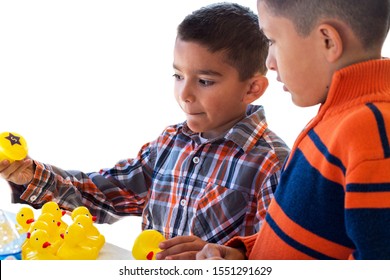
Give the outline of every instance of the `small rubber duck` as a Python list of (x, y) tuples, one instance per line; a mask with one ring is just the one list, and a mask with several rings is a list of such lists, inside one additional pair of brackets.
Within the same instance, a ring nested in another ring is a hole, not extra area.
[(96, 247), (88, 247), (83, 244), (87, 237), (85, 230), (82, 226), (76, 223), (72, 223), (67, 229), (63, 235), (64, 243), (60, 247), (56, 255), (61, 259), (66, 260), (93, 260), (97, 259), (99, 251)]
[(80, 215), (86, 215), (87, 217), (91, 217), (92, 221), (95, 222), (96, 220), (96, 216), (93, 216), (90, 212), (88, 208), (84, 206), (79, 206), (74, 209), (71, 214), (71, 219), (74, 221), (77, 216)]
[(100, 251), (103, 246), (105, 243), (105, 238), (93, 224), (93, 222), (90, 216), (84, 215), (77, 215), (79, 216), (75, 217), (74, 223), (76, 223), (84, 227), (87, 238), (85, 242), (85, 245), (95, 247)]
[(31, 233), (29, 240), (29, 246), (31, 247), (31, 251), (27, 253), (26, 257), (24, 258), (27, 260), (58, 260), (59, 258), (48, 249), (50, 246), (49, 237), (46, 231), (39, 229)]
[[(47, 232), (48, 232), (49, 228), (49, 225), (45, 222), (41, 220), (36, 220), (38, 221), (33, 222), (30, 227), (28, 232), (27, 233), (26, 238), (22, 245), (21, 250), (22, 248), (22, 259), (26, 259), (26, 255), (33, 250), (30, 245), (30, 241), (31, 233), (37, 230), (43, 230)], [(55, 253), (52, 247), (48, 248), (54, 253)]]
[(18, 212), (16, 215), (17, 228), (19, 233), (24, 233), (28, 232), (32, 222), (34, 222), (34, 213), (32, 209), (28, 207), (22, 207)]
[(47, 213), (48, 213), (52, 214), (58, 223), (60, 233), (64, 233), (68, 226), (62, 219), (66, 212), (65, 210), (61, 210), (59, 206), (56, 202), (52, 201), (48, 202), (46, 202), (42, 207), (42, 214)]
[[(61, 234), (60, 229), (58, 225), (59, 224), (58, 222), (52, 214), (48, 213), (43, 213), (38, 217), (37, 222), (39, 221), (43, 221), (47, 224), (47, 228), (45, 229), (47, 232), (49, 236), (49, 241), (52, 245), (51, 247), (54, 252), (58, 252), (57, 251), (62, 243), (63, 243), (63, 239), (61, 238)], [(37, 226), (34, 222), (34, 226), (36, 227)]]
[(135, 239), (134, 244), (132, 249), (132, 253), (133, 257), (137, 260), (156, 260), (156, 254), (162, 250), (158, 247), (159, 243), (165, 240), (165, 237), (159, 232), (155, 230), (149, 229), (141, 232), (139, 236)]

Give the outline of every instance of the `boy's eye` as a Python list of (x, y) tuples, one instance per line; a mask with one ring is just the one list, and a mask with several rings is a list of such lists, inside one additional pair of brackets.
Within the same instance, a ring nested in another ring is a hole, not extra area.
[(210, 86), (214, 84), (215, 82), (207, 80), (201, 79), (199, 79), (199, 83), (204, 86)]
[(268, 46), (272, 46), (274, 43), (274, 41), (269, 39), (268, 40), (267, 44), (268, 42)]
[(177, 74), (173, 74), (174, 79), (177, 80), (182, 80), (183, 78), (181, 75)]

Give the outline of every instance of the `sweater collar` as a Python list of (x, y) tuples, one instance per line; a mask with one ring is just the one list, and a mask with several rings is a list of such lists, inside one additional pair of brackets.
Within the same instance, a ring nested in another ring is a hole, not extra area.
[(379, 59), (377, 60), (371, 60), (351, 65), (340, 70), (334, 73), (332, 81), (326, 101), (320, 108), (320, 113), (326, 111), (330, 108), (333, 110), (341, 110), (347, 106), (351, 106), (358, 103), (362, 103), (375, 100), (389, 100), (390, 96), (390, 59)]

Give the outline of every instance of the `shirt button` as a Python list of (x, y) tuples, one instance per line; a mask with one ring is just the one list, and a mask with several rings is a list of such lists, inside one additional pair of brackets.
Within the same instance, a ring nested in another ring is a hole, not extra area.
[(187, 203), (185, 199), (183, 199), (180, 201), (180, 205), (183, 207), (186, 206), (186, 202)]
[(193, 163), (197, 164), (197, 162), (198, 164), (200, 160), (199, 157), (194, 157), (193, 159)]
[(33, 202), (37, 199), (37, 196), (34, 195), (30, 197), (30, 201)]

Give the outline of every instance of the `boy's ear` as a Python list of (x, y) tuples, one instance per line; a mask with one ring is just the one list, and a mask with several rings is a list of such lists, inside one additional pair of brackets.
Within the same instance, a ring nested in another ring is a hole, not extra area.
[(243, 101), (247, 104), (249, 104), (253, 102), (259, 98), (263, 95), (268, 86), (268, 79), (264, 76), (260, 74), (256, 74), (256, 76), (251, 79), (250, 82), (249, 88), (245, 95), (244, 94)]
[(343, 52), (343, 41), (339, 32), (336, 28), (329, 24), (322, 24), (318, 26), (319, 35), (324, 52), (326, 58), (328, 62), (334, 62), (338, 60), (341, 56)]

